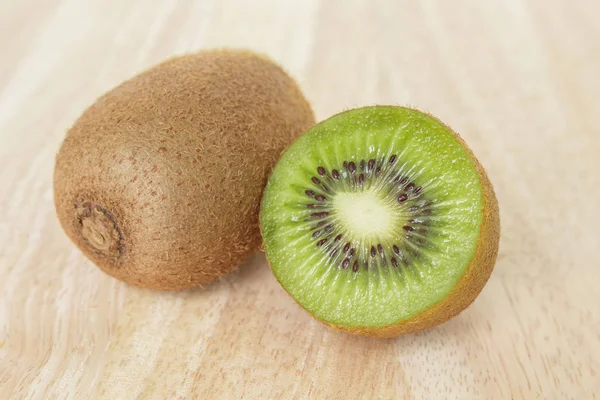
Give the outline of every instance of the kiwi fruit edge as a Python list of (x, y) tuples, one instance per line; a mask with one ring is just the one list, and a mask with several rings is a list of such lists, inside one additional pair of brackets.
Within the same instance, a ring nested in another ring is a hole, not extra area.
[[(483, 167), (470, 148), (458, 133), (431, 114), (409, 107), (382, 105), (377, 105), (347, 110), (331, 117), (305, 132), (306, 134), (333, 118), (340, 117), (361, 110), (394, 109), (417, 113), (432, 120), (452, 135), (454, 139), (465, 151), (469, 160), (475, 168), (481, 188), (481, 221), (473, 254), (464, 271), (449, 293), (442, 300), (432, 303), (426, 308), (412, 316), (396, 323), (378, 326), (351, 326), (333, 323), (317, 317), (299, 301), (280, 279), (274, 268), (264, 242), (262, 248), (267, 254), (267, 261), (276, 278), (284, 289), (290, 296), (316, 320), (338, 330), (357, 335), (384, 338), (391, 338), (406, 334), (414, 333), (434, 327), (447, 321), (460, 313), (468, 307), (480, 293), (490, 277), (497, 257), (500, 237), (500, 219), (498, 202), (492, 185)], [(260, 220), (261, 233), (265, 241), (264, 220), (266, 189), (261, 203)], [(297, 138), (285, 151), (289, 149), (301, 139)], [(276, 172), (274, 168), (271, 176)]]
[(258, 216), (262, 191), (269, 173), (284, 148), (315, 122), (311, 107), (295, 81), (279, 66), (266, 57), (246, 50), (218, 49), (172, 58), (126, 81), (101, 97), (83, 113), (68, 132), (57, 155), (54, 173), (54, 199), (59, 222), (68, 236), (84, 254), (106, 273), (133, 285), (160, 290), (175, 290), (204, 285), (232, 271), (252, 253), (260, 248), (261, 241)]

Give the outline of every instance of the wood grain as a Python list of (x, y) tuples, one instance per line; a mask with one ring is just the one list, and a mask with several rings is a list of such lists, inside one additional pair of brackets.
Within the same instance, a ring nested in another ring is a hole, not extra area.
[[(600, 266), (598, 255), (600, 216), (600, 99), (600, 3), (593, 0), (570, 2), (558, 0), (360, 1), (356, 0), (150, 1), (3, 0), (0, 9), (0, 399), (425, 399), (592, 399), (600, 393)], [(168, 56), (215, 46), (247, 47), (270, 54), (300, 80), (320, 119), (347, 108), (371, 104), (409, 104), (434, 113), (461, 133), (487, 169), (499, 197), (502, 222), (501, 248), (496, 270), (477, 302), (457, 318), (430, 331), (393, 340), (371, 340), (334, 332), (312, 320), (276, 284), (261, 253), (254, 256), (234, 275), (204, 289), (175, 293), (157, 293), (127, 286), (101, 273), (76, 250), (61, 230), (54, 213), (51, 182), (54, 156), (67, 128), (95, 98), (128, 77)]]

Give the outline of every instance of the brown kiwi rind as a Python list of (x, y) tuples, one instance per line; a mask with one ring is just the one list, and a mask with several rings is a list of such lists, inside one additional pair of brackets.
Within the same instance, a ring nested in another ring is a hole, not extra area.
[(129, 80), (103, 96), (84, 112), (69, 131), (57, 156), (54, 174), (54, 195), (57, 214), (63, 229), (81, 251), (105, 272), (130, 284), (161, 290), (173, 290), (203, 285), (233, 270), (261, 244), (258, 213), (261, 194), (269, 172), (285, 147), (315, 122), (312, 110), (295, 81), (269, 59), (247, 51), (229, 50), (213, 50), (171, 59)]

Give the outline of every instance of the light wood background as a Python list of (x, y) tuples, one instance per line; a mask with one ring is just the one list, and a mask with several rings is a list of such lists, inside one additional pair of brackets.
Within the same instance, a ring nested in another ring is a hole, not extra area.
[[(366, 0), (231, 0), (165, 1), (1, 0), (0, 15), (0, 399), (402, 399), (592, 399), (600, 394), (600, 30), (598, 1), (522, 0), (388, 1)], [(55, 154), (68, 127), (95, 98), (123, 80), (171, 55), (217, 46), (248, 47), (272, 55), (300, 81), (320, 120), (344, 109), (369, 104), (409, 104), (430, 111), (462, 133), (489, 172), (501, 205), (502, 233), (500, 256), (493, 276), (478, 300), (458, 318), (430, 331), (393, 340), (373, 340), (334, 332), (312, 320), (278, 287), (261, 253), (252, 257), (238, 273), (204, 289), (175, 293), (158, 293), (127, 286), (101, 273), (73, 247), (61, 230), (54, 213), (51, 181)]]

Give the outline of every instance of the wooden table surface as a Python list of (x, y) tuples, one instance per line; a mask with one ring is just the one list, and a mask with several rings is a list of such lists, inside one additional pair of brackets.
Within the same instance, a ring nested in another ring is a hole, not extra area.
[[(1, 0), (0, 15), (0, 399), (454, 399), (592, 399), (600, 394), (600, 78), (600, 3), (596, 0), (393, 1), (323, 0), (84, 1), (80, 0)], [(320, 120), (350, 107), (374, 104), (409, 104), (436, 114), (462, 134), (487, 169), (500, 201), (502, 232), (499, 260), (490, 281), (474, 305), (454, 320), (427, 332), (391, 340), (376, 340), (337, 333), (310, 319), (276, 283), (262, 254), (256, 254), (233, 275), (204, 289), (163, 294), (127, 286), (103, 274), (80, 254), (62, 232), (54, 212), (51, 185), (54, 157), (67, 128), (95, 98), (121, 81), (171, 55), (218, 46), (247, 47), (269, 54), (297, 77)]]

